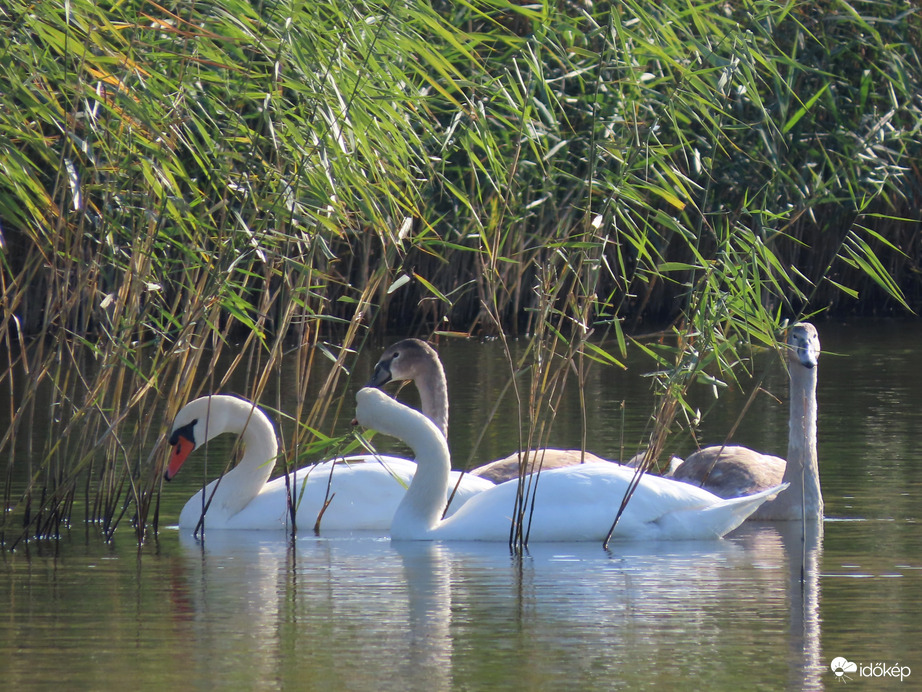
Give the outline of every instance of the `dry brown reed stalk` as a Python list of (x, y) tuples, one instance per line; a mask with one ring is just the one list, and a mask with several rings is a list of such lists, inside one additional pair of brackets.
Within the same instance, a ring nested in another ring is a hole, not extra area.
[[(589, 368), (582, 354), (591, 333), (587, 318), (591, 312), (595, 294), (575, 292), (570, 280), (583, 270), (582, 258), (578, 253), (572, 258), (562, 255), (559, 267), (542, 268), (539, 273), (543, 280), (535, 288), (540, 306), (533, 320), (534, 332), (521, 356), (516, 360), (503, 330), (498, 328), (499, 336), (510, 371), (509, 385), (513, 391), (518, 419), (519, 479), (509, 538), (510, 548), (517, 553), (523, 553), (527, 547), (531, 516), (534, 510), (535, 493), (540, 480), (542, 457), (540, 450), (547, 446), (555, 413), (563, 397), (569, 376), (574, 372), (583, 384)], [(498, 303), (484, 303), (484, 310), (498, 326)], [(580, 398), (581, 411), (584, 451), (587, 433), (585, 400)], [(526, 372), (530, 375), (527, 393), (520, 388), (517, 377)], [(492, 276), (490, 266), (484, 266), (484, 277)]]
[[(159, 474), (149, 474), (146, 482), (132, 458), (142, 459), (143, 441), (153, 419), (151, 393), (155, 391), (158, 375), (183, 362), (165, 359), (148, 362), (147, 351), (135, 346), (136, 323), (124, 317), (125, 313), (138, 313), (147, 287), (138, 281), (123, 284), (108, 309), (109, 322), (100, 326), (103, 338), (94, 343), (57, 340), (55, 349), (45, 349), (46, 339), (37, 340), (31, 348), (21, 347), (21, 357), (35, 362), (23, 397), (14, 403), (10, 432), (15, 432), (23, 420), (34, 421), (34, 402), (38, 392), (50, 389), (53, 405), (40, 466), (45, 469), (44, 481), (33, 472), (21, 500), (8, 499), (7, 507), (21, 508), (22, 527), (17, 528), (4, 521), (4, 543), (8, 542), (8, 530), (14, 531), (12, 545), (32, 536), (57, 535), (70, 520), (78, 478), (83, 477), (86, 500), (83, 519), (89, 524), (98, 524), (104, 537), (110, 538), (130, 505), (137, 507), (133, 519), (139, 539), (143, 539), (152, 486)], [(41, 500), (36, 504), (33, 500), (37, 491)], [(126, 434), (125, 425), (136, 432)], [(96, 456), (102, 456), (97, 471)], [(29, 453), (29, 464), (37, 454)]]
[[(355, 304), (355, 309), (343, 336), (333, 367), (320, 387), (318, 394), (303, 425), (299, 429), (302, 435), (294, 440), (295, 459), (299, 458), (297, 451), (299, 442), (303, 444), (303, 436), (319, 429), (322, 419), (327, 416), (334, 401), (334, 396), (338, 388), (339, 379), (347, 372), (345, 365), (346, 358), (352, 353), (354, 344), (358, 341), (362, 331), (368, 328), (375, 318), (371, 313), (375, 304), (373, 300), (385, 286), (385, 279), (390, 278), (393, 272), (392, 265), (398, 257), (397, 245), (386, 246), (386, 250), (378, 266), (372, 269), (370, 265), (365, 267), (369, 277)], [(302, 386), (298, 393), (298, 420), (302, 420), (300, 413), (305, 396), (308, 379), (302, 373), (298, 378)], [(342, 415), (342, 406), (352, 407), (354, 401), (350, 395), (339, 399), (340, 404), (333, 412), (334, 420)], [(322, 521), (323, 508), (312, 526), (315, 533), (319, 532)], [(315, 350), (311, 348), (309, 364), (314, 365)], [(319, 323), (313, 331), (316, 340), (319, 333)], [(308, 351), (302, 351), (303, 355), (308, 356)], [(384, 305), (383, 300), (376, 305)], [(328, 495), (327, 503), (332, 498)]]
[[(11, 394), (11, 422), (1, 444), (7, 447), (18, 444), (17, 429), (33, 429), (36, 394), (48, 386), (60, 397), (43, 453), (28, 453), (28, 483), (21, 498), (12, 497), (13, 457), (7, 467), (6, 506), (14, 510), (3, 515), (2, 542), (16, 546), (23, 538), (57, 535), (69, 523), (79, 478), (84, 478), (84, 520), (110, 538), (124, 517), (130, 515), (139, 539), (143, 541), (148, 524), (158, 530), (163, 453), (159, 445), (144, 456), (145, 441), (160, 422), (172, 420), (181, 404), (198, 393), (223, 389), (245, 365), (250, 398), (258, 402), (281, 365), (292, 331), (300, 330), (295, 421), (303, 420), (308, 384), (313, 378), (320, 337), (329, 318), (323, 312), (324, 297), (313, 286), (318, 276), (310, 262), (303, 268), (291, 269), (269, 292), (259, 289), (254, 321), (245, 329), (246, 337), (224, 368), (220, 365), (240, 326), (215, 293), (215, 279), (208, 267), (189, 267), (184, 280), (195, 289), (175, 296), (171, 310), (177, 328), (167, 350), (138, 348), (135, 322), (125, 316), (143, 311), (148, 284), (140, 279), (124, 283), (108, 302), (103, 338), (90, 346), (95, 357), (88, 359), (78, 342), (58, 341), (55, 348), (47, 348), (48, 339), (39, 340), (13, 360), (14, 349), (8, 349), (9, 368), (5, 376), (12, 380), (17, 361), (29, 375), (23, 398)], [(283, 447), (286, 470), (295, 468), (289, 459), (301, 457), (299, 447), (310, 449), (316, 446), (305, 442), (328, 415), (353, 344), (374, 316), (372, 300), (389, 271), (390, 259), (372, 270), (348, 325), (335, 362), (304, 422), (295, 427), (291, 454)], [(22, 338), (22, 332), (9, 331), (10, 319), (4, 322), (6, 343)], [(144, 272), (141, 257), (147, 250), (141, 246), (133, 272)], [(270, 285), (275, 274), (267, 270), (260, 283)], [(19, 516), (23, 523), (18, 529), (9, 523), (12, 516)], [(76, 309), (76, 302), (63, 306), (61, 315)], [(291, 488), (292, 510), (297, 502), (296, 488)], [(31, 467), (33, 457), (39, 459), (36, 473)], [(276, 409), (282, 410), (280, 385)], [(158, 413), (162, 401), (166, 404), (164, 415)], [(347, 396), (338, 406), (352, 404)]]
[(619, 505), (611, 526), (603, 543), (603, 548), (607, 549), (610, 540), (615, 528), (644, 474), (652, 470), (664, 449), (677, 413), (685, 397), (688, 387), (698, 373), (683, 366), (683, 362), (688, 358), (691, 342), (687, 335), (679, 334), (675, 368), (662, 385), (652, 419), (653, 427), (642, 460), (636, 467), (634, 476)]
[[(319, 387), (319, 392), (313, 402), (307, 405), (307, 391), (318, 388), (312, 381), (317, 366), (316, 355), (325, 348), (319, 341), (325, 318), (320, 311), (311, 310), (309, 304), (301, 300), (290, 299), (280, 311), (274, 329), (274, 337), (264, 360), (259, 355), (264, 351), (254, 345), (256, 341), (252, 332), (234, 357), (217, 386), (211, 385), (211, 391), (221, 390), (244, 360), (248, 362), (246, 380), (255, 383), (249, 397), (254, 401), (260, 401), (273, 375), (278, 376), (289, 341), (286, 335), (294, 331), (299, 334), (294, 362), (295, 384), (286, 387), (294, 392), (295, 404), (293, 419), (296, 423), (290, 439), (282, 435), (280, 455), (285, 471), (292, 531), (296, 532), (295, 514), (301, 489), (292, 484), (293, 475), (303, 458), (316, 451), (318, 446), (309, 441), (332, 411), (334, 420), (340, 416), (342, 406), (351, 406), (351, 398), (338, 396), (340, 378), (347, 372), (346, 361), (353, 352), (353, 344), (367, 327), (374, 297), (388, 272), (387, 261), (372, 271), (367, 284), (356, 302), (356, 308), (342, 338), (332, 367)], [(308, 271), (289, 273), (283, 283), (293, 295), (309, 296), (312, 272)], [(281, 290), (272, 294), (264, 293), (256, 324), (258, 330), (263, 330), (270, 307), (277, 304)], [(226, 339), (221, 339), (214, 346), (209, 371), (213, 372)], [(277, 411), (283, 411), (281, 397), (283, 385), (277, 388)], [(314, 522), (314, 531), (319, 530), (320, 516)], [(337, 408), (330, 409), (338, 401)]]

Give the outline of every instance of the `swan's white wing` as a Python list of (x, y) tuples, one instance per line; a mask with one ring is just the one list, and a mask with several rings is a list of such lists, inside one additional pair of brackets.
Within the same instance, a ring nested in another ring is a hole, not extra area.
[[(311, 531), (326, 500), (332, 498), (320, 521), (320, 531), (361, 530), (388, 530), (395, 512), (417, 468), (416, 463), (399, 457), (362, 455), (347, 458), (346, 463), (338, 462), (330, 475), (332, 461), (298, 469), (293, 485), (294, 499), (297, 504), (297, 522), (300, 531)], [(284, 477), (279, 477), (266, 484), (258, 495), (241, 511), (229, 519), (223, 529), (283, 529), (289, 526), (287, 504), (288, 489)], [(452, 511), (483, 490), (495, 486), (484, 479), (465, 476), (451, 506)], [(453, 489), (459, 473), (454, 471), (450, 484)]]
[[(604, 464), (594, 464), (546, 471), (538, 481), (534, 512), (531, 516), (530, 541), (554, 541), (603, 540), (607, 534), (634, 473), (633, 469)], [(619, 521), (614, 537), (631, 539), (716, 538), (733, 529), (767, 497), (744, 498), (740, 501), (726, 501), (693, 486), (653, 476), (644, 476)], [(432, 539), (501, 541), (508, 540), (518, 482), (508, 482), (475, 496), (433, 532)]]

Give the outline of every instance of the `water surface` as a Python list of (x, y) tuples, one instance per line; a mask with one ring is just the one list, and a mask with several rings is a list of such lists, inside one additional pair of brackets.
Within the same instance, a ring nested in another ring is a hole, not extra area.
[[(377, 535), (284, 536), (254, 532), (210, 532), (203, 543), (169, 528), (138, 551), (128, 530), (107, 546), (76, 528), (59, 543), (36, 543), (2, 557), (4, 610), (0, 616), (0, 678), (8, 689), (47, 689), (66, 681), (72, 689), (113, 689), (143, 683), (151, 688), (212, 689), (440, 690), (457, 689), (820, 689), (842, 683), (828, 667), (832, 659), (906, 666), (912, 671), (906, 681), (848, 673), (850, 689), (914, 689), (922, 675), (922, 529), (918, 523), (922, 465), (918, 459), (920, 384), (917, 351), (922, 329), (884, 322), (871, 329), (821, 323), (819, 451), (827, 520), (803, 534), (798, 526), (747, 524), (722, 541), (613, 544), (607, 552), (595, 544), (534, 545), (526, 557), (514, 557), (503, 545), (396, 543)], [(630, 455), (641, 445), (650, 409), (649, 381), (632, 367), (624, 374), (602, 369), (587, 387), (590, 450), (608, 456)], [(456, 458), (465, 458), (509, 372), (496, 344), (443, 345), (452, 397), (451, 442)], [(786, 445), (786, 389), (782, 370), (768, 362), (763, 387), (776, 396), (758, 395), (734, 440), (783, 455)], [(720, 442), (735, 420), (746, 393), (723, 395), (706, 420), (702, 434)], [(481, 445), (480, 460), (509, 453), (516, 434), (507, 414), (492, 423)], [(577, 397), (562, 404), (553, 435), (559, 446), (577, 446), (582, 435)], [(174, 519), (197, 483), (194, 472), (164, 495), (163, 514)], [(692, 441), (678, 438), (670, 451), (686, 453)], [(694, 393), (703, 408), (711, 405), (709, 390)], [(370, 368), (371, 362), (356, 366), (357, 380)]]

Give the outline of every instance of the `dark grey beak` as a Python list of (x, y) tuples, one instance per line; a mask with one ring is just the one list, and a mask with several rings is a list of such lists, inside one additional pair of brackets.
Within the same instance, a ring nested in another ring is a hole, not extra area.
[(379, 387), (391, 381), (392, 377), (390, 370), (390, 365), (389, 361), (379, 361), (376, 366), (373, 374), (370, 380), (366, 383), (365, 387)]

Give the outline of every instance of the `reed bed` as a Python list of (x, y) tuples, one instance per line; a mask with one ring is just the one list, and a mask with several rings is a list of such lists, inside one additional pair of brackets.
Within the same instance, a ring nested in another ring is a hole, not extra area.
[[(13, 0), (0, 9), (0, 207), (4, 413), (9, 421), (0, 441), (6, 464), (0, 544), (57, 535), (81, 520), (105, 539), (127, 522), (141, 541), (157, 523), (164, 431), (179, 404), (244, 372), (248, 397), (261, 400), (286, 359), (295, 359), (293, 433), (282, 442), (285, 469), (345, 444), (332, 438), (333, 420), (351, 412), (345, 385), (356, 351), (389, 333), (519, 336), (533, 340), (524, 361), (510, 362), (524, 449), (546, 441), (549, 404), (594, 368), (618, 367), (628, 347), (648, 352), (661, 402), (651, 414), (651, 464), (669, 435), (696, 424), (683, 394), (695, 379), (733, 387), (750, 345), (774, 347), (785, 320), (828, 313), (908, 313), (919, 308), (921, 19), (913, 3), (647, 3), (377, 2), (216, 2), (29, 3)], [(514, 542), (527, 543), (525, 484)], [(654, 344), (635, 337), (655, 329), (671, 336)], [(43, 440), (29, 433), (39, 419), (52, 432)]]

